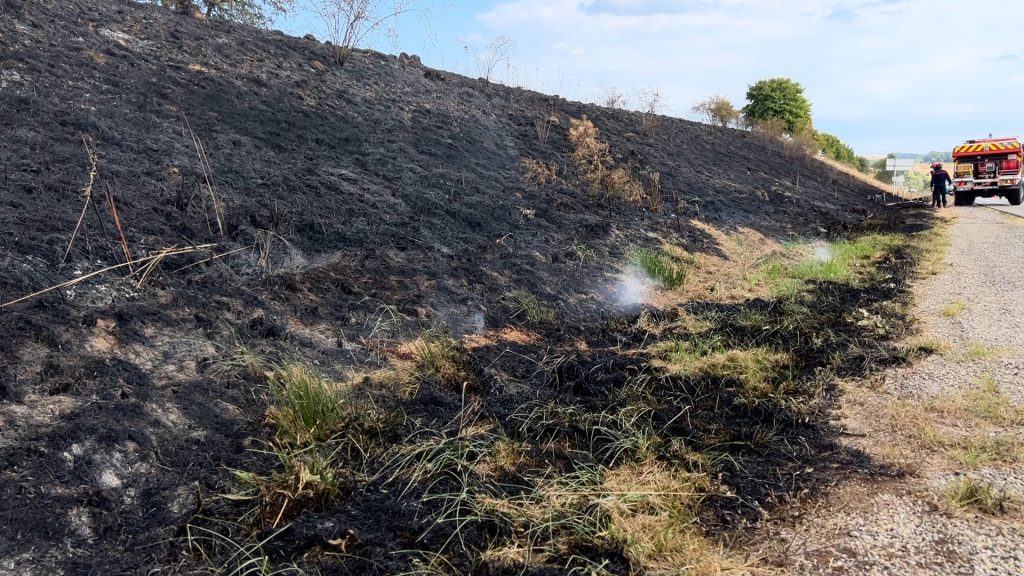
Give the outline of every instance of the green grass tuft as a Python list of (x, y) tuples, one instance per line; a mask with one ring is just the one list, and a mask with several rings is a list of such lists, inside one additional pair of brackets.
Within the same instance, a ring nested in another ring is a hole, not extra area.
[(945, 318), (954, 318), (966, 311), (967, 305), (965, 301), (961, 299), (957, 299), (957, 300), (942, 308), (941, 313)]
[(271, 389), (273, 405), (269, 413), (271, 421), (276, 425), (276, 439), (289, 445), (300, 446), (328, 440), (347, 422), (349, 412), (341, 396), (338, 385), (316, 370), (298, 363), (288, 363), (276, 369), (271, 377)]
[(517, 290), (509, 293), (509, 298), (517, 305), (519, 309), (512, 317), (525, 317), (528, 322), (533, 323), (547, 322), (555, 319), (555, 311), (541, 302), (536, 296), (529, 292), (524, 290)]
[(1013, 355), (1014, 351), (1011, 347), (1005, 346), (995, 346), (975, 341), (967, 343), (963, 349), (959, 350), (953, 350), (948, 352), (948, 357), (954, 361), (960, 362), (993, 361)]
[(739, 400), (752, 404), (782, 395), (795, 380), (797, 372), (792, 355), (763, 347), (740, 349), (728, 349), (720, 336), (695, 338), (687, 341), (677, 341), (667, 345), (666, 356), (670, 370), (681, 376), (693, 378), (711, 378), (738, 385)]
[(984, 436), (982, 437), (968, 438), (959, 443), (957, 447), (950, 451), (950, 455), (961, 465), (970, 469), (975, 469), (999, 463), (1008, 464), (1014, 464), (1019, 463), (1022, 455), (1020, 444), (1012, 438), (1003, 436)]
[(972, 387), (966, 390), (965, 395), (967, 412), (976, 418), (993, 423), (999, 423), (1016, 424), (1020, 416), (1019, 411), (1003, 393), (998, 383), (991, 374), (983, 373)]
[(339, 468), (332, 453), (327, 453), (327, 445), (313, 445), (301, 449), (280, 446), (274, 447), (270, 452), (277, 458), (279, 465), (271, 474), (266, 476), (243, 470), (232, 470), (232, 475), (242, 491), (226, 495), (227, 499), (240, 502), (251, 501), (254, 505), (242, 520), (254, 514), (253, 522), (263, 529), (273, 529), (290, 520), (300, 513), (309, 510), (325, 510), (339, 499), (342, 491)]
[(769, 259), (750, 278), (751, 285), (765, 287), (773, 297), (791, 297), (801, 292), (809, 282), (828, 282), (856, 284), (874, 271), (873, 263), (894, 247), (907, 242), (903, 236), (893, 235), (872, 234), (853, 239), (843, 240), (825, 244), (787, 243), (783, 252)]
[(478, 379), (474, 373), (470, 358), (454, 339), (445, 335), (436, 335), (426, 334), (411, 344), (411, 350), (416, 368), (413, 377), (417, 384), (430, 381), (441, 388), (456, 392), (469, 391), (477, 391)]
[(1009, 498), (1005, 493), (994, 488), (991, 483), (969, 478), (964, 478), (951, 482), (942, 495), (943, 502), (951, 509), (969, 509), (991, 515), (1000, 515), (1006, 513), (1009, 502)]
[(655, 251), (645, 248), (635, 248), (629, 252), (629, 260), (645, 274), (665, 287), (671, 289), (684, 287), (691, 263), (682, 258), (674, 256), (663, 250)]

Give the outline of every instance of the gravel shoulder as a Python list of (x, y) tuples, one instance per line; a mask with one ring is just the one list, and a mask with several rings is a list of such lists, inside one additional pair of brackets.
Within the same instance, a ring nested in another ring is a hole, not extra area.
[[(949, 244), (940, 271), (915, 285), (915, 314), (921, 322), (921, 335), (915, 344), (941, 350), (910, 367), (890, 370), (874, 383), (847, 383), (840, 418), (851, 443), (894, 471), (891, 478), (870, 477), (835, 488), (823, 501), (805, 504), (767, 529), (765, 557), (789, 574), (982, 575), (1024, 574), (1024, 464), (1022, 419), (1024, 403), (1024, 316), (1017, 311), (1015, 297), (1024, 287), (1024, 220), (982, 207), (945, 212)], [(964, 481), (990, 487), (1007, 506), (994, 516), (952, 505), (949, 492)]]
[(945, 258), (943, 272), (921, 281), (916, 289), (916, 313), (922, 323), (922, 331), (925, 337), (946, 348), (945, 354), (934, 355), (910, 369), (895, 370), (888, 375), (887, 383), (893, 391), (906, 396), (939, 395), (953, 387), (965, 386), (987, 372), (995, 378), (1004, 394), (1019, 404), (1024, 404), (1024, 316), (1019, 313), (1017, 297), (1024, 289), (1024, 219), (981, 207), (958, 209), (949, 232), (951, 242)]

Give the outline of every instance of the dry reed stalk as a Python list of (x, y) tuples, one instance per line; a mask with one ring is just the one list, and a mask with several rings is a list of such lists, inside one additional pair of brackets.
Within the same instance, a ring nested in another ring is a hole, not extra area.
[(112, 192), (108, 186), (104, 183), (105, 196), (117, 231), (119, 236), (119, 241), (126, 259), (126, 263), (130, 271), (134, 273), (132, 255), (121, 225), (121, 223)]
[(206, 184), (207, 190), (212, 203), (215, 219), (217, 223), (219, 235), (224, 239), (224, 232), (223, 217), (220, 203), (216, 195), (212, 180), (212, 168), (204, 146), (201, 140), (192, 128), (183, 111), (182, 116), (191, 138), (193, 142)]
[(61, 262), (61, 266), (66, 262), (84, 220), (85, 215), (92, 200), (93, 187), (98, 175), (98, 159), (95, 153), (89, 145), (87, 136), (83, 134), (82, 139), (90, 161), (90, 169), (88, 182), (82, 191), (84, 201), (83, 208), (64, 255)]
[[(193, 253), (198, 252), (209, 252), (218, 245), (214, 244), (206, 244), (202, 245), (185, 247), (180, 248), (176, 246), (159, 250), (152, 252), (145, 258), (146, 264), (128, 276), (139, 275), (139, 280), (136, 286), (141, 287), (152, 272), (156, 270), (163, 261), (168, 257)], [(200, 261), (200, 263), (214, 259), (216, 255)]]
[(535, 120), (535, 126), (539, 141), (543, 144), (547, 144), (549, 139), (551, 128), (555, 125), (560, 125), (560, 121), (558, 116), (554, 114), (550, 114), (544, 119)]
[(648, 196), (651, 210), (655, 213), (660, 213), (663, 205), (663, 200), (661, 192), (661, 186), (660, 173), (647, 167), (642, 173), (648, 184)]
[[(249, 246), (244, 246), (227, 252), (214, 255), (206, 259), (183, 266), (172, 271), (172, 273), (176, 273), (202, 264), (212, 262), (239, 252), (253, 249)], [(216, 245), (208, 245), (212, 247)]]
[(176, 247), (170, 248), (158, 251), (151, 260), (138, 270), (140, 274), (137, 286), (141, 287), (150, 274), (159, 266), (162, 261), (176, 250)]
[[(147, 256), (137, 259), (134, 263), (147, 265), (132, 273), (133, 275), (142, 272), (143, 276), (138, 285), (142, 286), (142, 281), (155, 269), (149, 265), (154, 261), (158, 263), (170, 256), (180, 255), (204, 251), (210, 251), (218, 246), (215, 244), (206, 244), (197, 246), (182, 248), (173, 247), (158, 251)], [(132, 263), (122, 263), (114, 265), (89, 273), (77, 278), (55, 285), (5, 303), (0, 304), (0, 308), (10, 306), (56, 290), (73, 286), (104, 273), (127, 267)], [(227, 254), (213, 256), (206, 260), (214, 260)]]
[(253, 248), (256, 253), (257, 265), (259, 268), (267, 272), (271, 272), (272, 266), (271, 253), (273, 246), (274, 239), (276, 238), (282, 241), (282, 243), (287, 243), (283, 237), (269, 230), (260, 230), (255, 233), (256, 239)]

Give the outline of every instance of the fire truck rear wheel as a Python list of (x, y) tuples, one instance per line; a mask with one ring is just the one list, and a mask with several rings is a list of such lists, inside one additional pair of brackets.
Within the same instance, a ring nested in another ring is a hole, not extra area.
[(1022, 201), (1022, 191), (1020, 187), (1006, 193), (1006, 198), (1011, 205), (1021, 205)]

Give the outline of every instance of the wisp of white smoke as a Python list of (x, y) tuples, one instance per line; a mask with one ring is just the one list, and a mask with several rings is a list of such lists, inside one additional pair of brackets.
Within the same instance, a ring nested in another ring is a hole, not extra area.
[(819, 243), (814, 246), (814, 258), (819, 261), (826, 262), (833, 260), (833, 255), (831, 247), (826, 243)]
[(633, 308), (645, 303), (653, 291), (659, 286), (659, 282), (651, 278), (641, 271), (636, 269), (630, 269), (622, 275), (612, 287), (610, 297), (616, 306), (623, 308)]

